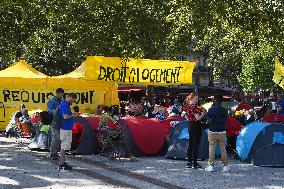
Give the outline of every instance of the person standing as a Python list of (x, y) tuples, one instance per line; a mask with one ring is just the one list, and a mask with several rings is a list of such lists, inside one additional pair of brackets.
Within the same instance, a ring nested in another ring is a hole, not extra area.
[(62, 121), (61, 120), (60, 131), (60, 140), (61, 144), (60, 153), (59, 164), (58, 171), (69, 171), (73, 168), (65, 162), (66, 151), (71, 149), (72, 137), (72, 131), (74, 124), (74, 118), (78, 116), (76, 113), (72, 113), (70, 107), (75, 101), (77, 97), (75, 93), (69, 93), (65, 101), (64, 99), (61, 104), (59, 106), (59, 116)]
[(226, 124), (228, 117), (228, 110), (224, 107), (221, 104), (222, 100), (222, 96), (219, 96), (219, 95), (214, 97), (212, 106), (208, 111), (208, 116), (212, 121), (209, 127), (208, 135), (209, 147), (209, 158), (208, 162), (209, 166), (204, 170), (211, 172), (215, 171), (214, 170), (214, 166), (215, 156), (216, 145), (218, 144), (220, 145), (221, 157), (223, 168), (223, 172), (228, 172), (231, 170), (228, 166), (228, 161), (226, 149)]
[(283, 115), (284, 115), (284, 96), (283, 94), (280, 98), (279, 102), (278, 105), (279, 103), (278, 108), (278, 114)]
[(140, 108), (138, 104), (132, 99), (130, 99), (128, 108), (128, 112), (130, 116), (137, 116), (141, 113), (138, 112), (140, 112)]
[(185, 104), (185, 108), (184, 108), (188, 118), (189, 122), (189, 129), (188, 127), (189, 133), (189, 144), (187, 152), (188, 158), (187, 168), (191, 168), (193, 167), (194, 169), (203, 168), (197, 163), (198, 149), (201, 138), (202, 132), (202, 124), (200, 121), (205, 115), (206, 113), (197, 105), (198, 101), (198, 97), (197, 94), (191, 93), (187, 98)]
[(146, 97), (142, 97), (141, 102), (142, 111), (142, 115), (144, 115), (150, 118), (151, 118), (153, 117), (152, 112), (152, 110), (153, 112), (152, 107), (150, 103), (147, 99)]
[(58, 107), (62, 101), (64, 95), (64, 91), (62, 88), (58, 88), (57, 90), (56, 88), (56, 96), (55, 96), (51, 99), (48, 101), (47, 106), (48, 112), (53, 115), (53, 119), (51, 125), (50, 124), (51, 136), (50, 157), (53, 160), (58, 160), (59, 158), (58, 151), (60, 148), (60, 133), (59, 135), (60, 126), (58, 120)]

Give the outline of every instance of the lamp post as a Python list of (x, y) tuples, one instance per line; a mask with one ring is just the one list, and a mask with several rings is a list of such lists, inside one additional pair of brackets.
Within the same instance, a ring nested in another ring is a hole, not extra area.
[(194, 87), (194, 91), (198, 96), (198, 88), (200, 85), (199, 70), (198, 65), (196, 68), (195, 74), (194, 72), (195, 78)]

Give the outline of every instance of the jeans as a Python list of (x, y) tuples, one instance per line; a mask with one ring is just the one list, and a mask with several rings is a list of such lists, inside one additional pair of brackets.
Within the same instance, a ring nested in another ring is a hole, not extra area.
[(187, 152), (188, 157), (188, 161), (189, 163), (193, 163), (193, 165), (197, 165), (197, 161), (198, 151), (199, 144), (201, 139), (202, 131), (201, 123), (199, 122), (191, 122), (188, 129), (189, 131), (189, 144)]
[(56, 125), (56, 123), (54, 120), (50, 126), (51, 134), (51, 139), (50, 154), (52, 155), (56, 155), (58, 152), (60, 148), (60, 128), (58, 129)]
[(223, 166), (227, 166), (228, 165), (228, 161), (226, 149), (226, 132), (210, 132), (209, 130), (208, 134), (209, 148), (209, 157), (208, 164), (213, 166), (214, 164), (215, 159), (215, 155), (216, 145), (219, 144), (220, 146), (221, 155), (221, 159)]

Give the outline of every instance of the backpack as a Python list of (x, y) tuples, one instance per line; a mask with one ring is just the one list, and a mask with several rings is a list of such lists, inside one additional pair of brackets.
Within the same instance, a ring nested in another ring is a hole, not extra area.
[(54, 127), (54, 128), (59, 130), (62, 124), (63, 120), (60, 115), (60, 108), (59, 105), (53, 113), (53, 119), (52, 124)]

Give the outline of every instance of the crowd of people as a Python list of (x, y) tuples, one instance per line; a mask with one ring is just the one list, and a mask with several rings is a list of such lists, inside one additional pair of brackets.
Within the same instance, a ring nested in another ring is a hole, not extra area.
[[(110, 107), (102, 105), (97, 106), (95, 114), (100, 117), (97, 138), (100, 144), (102, 154), (106, 152), (109, 147), (114, 149), (114, 141), (119, 141), (123, 143), (123, 132), (120, 127), (112, 128), (109, 124), (109, 119), (113, 123), (122, 117), (127, 116), (145, 116), (151, 118), (155, 118), (162, 122), (168, 117), (179, 116), (183, 117), (189, 121), (188, 132), (189, 132), (188, 161), (186, 167), (196, 169), (203, 168), (197, 163), (198, 147), (200, 142), (203, 129), (208, 129), (209, 154), (208, 167), (205, 168), (206, 171), (214, 171), (215, 151), (216, 145), (220, 144), (221, 159), (224, 172), (230, 171), (228, 164), (227, 152), (226, 147), (226, 143), (230, 144), (231, 142), (228, 138), (228, 134), (226, 131), (226, 126), (230, 111), (222, 105), (223, 96), (217, 95), (210, 100), (213, 102), (211, 108), (207, 109), (199, 105), (200, 100), (197, 94), (192, 93), (182, 103), (176, 98), (169, 107), (165, 107), (161, 104), (152, 105), (145, 96), (139, 101), (131, 98), (129, 102)], [(74, 124), (74, 119), (81, 115), (78, 106), (74, 106), (72, 111), (70, 107), (76, 100), (76, 94), (69, 93), (64, 100), (64, 89), (58, 88), (55, 95), (47, 104), (47, 111), (41, 113), (41, 116), (49, 118), (41, 122), (40, 131), (43, 131), (45, 125), (49, 125), (49, 134), (51, 135), (50, 152), (50, 159), (59, 161), (59, 171), (67, 171), (73, 168), (65, 162), (66, 151), (71, 150), (72, 136), (72, 131)], [(234, 112), (233, 116), (244, 126), (256, 120), (261, 120), (267, 113), (275, 113), (284, 114), (284, 98), (278, 100), (278, 102), (271, 98), (267, 103), (262, 106), (256, 113), (254, 109), (241, 110)], [(17, 137), (20, 137), (21, 123), (26, 123), (31, 131), (31, 138), (39, 131), (28, 115), (28, 111), (25, 105), (21, 105), (20, 110), (12, 115), (10, 123), (6, 130), (7, 136), (17, 130)], [(130, 153), (131, 160), (135, 157)]]

